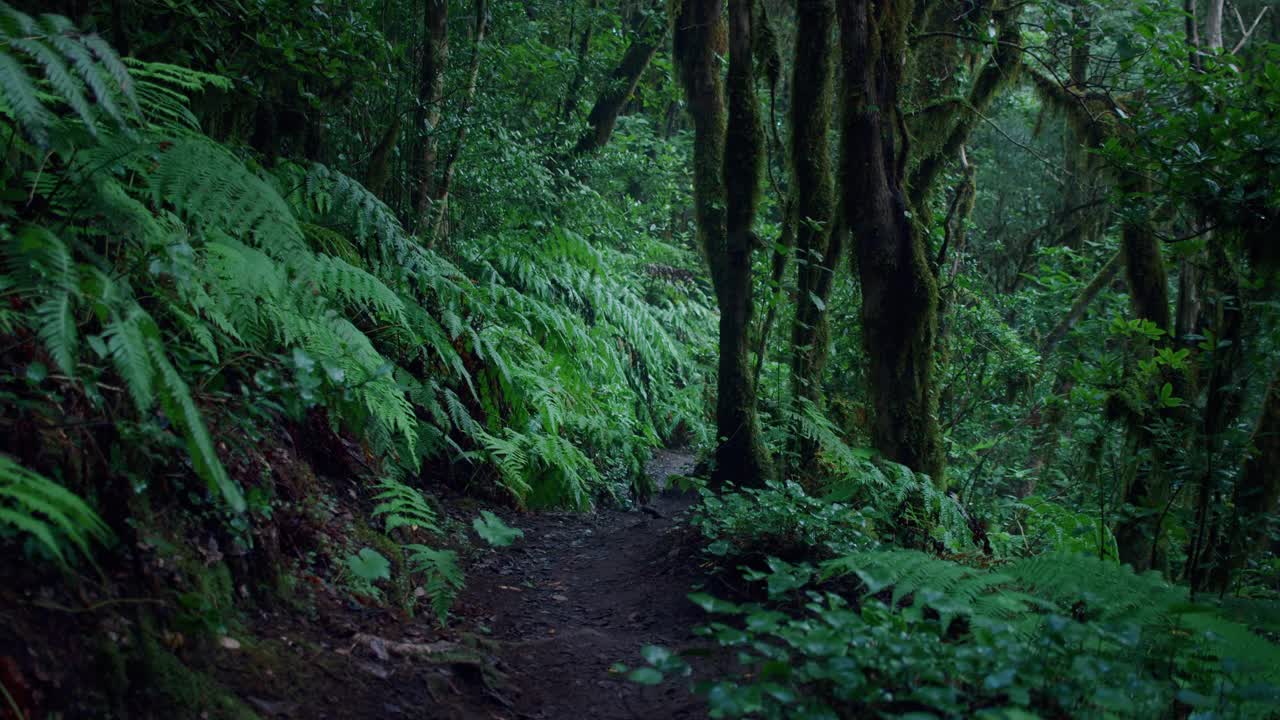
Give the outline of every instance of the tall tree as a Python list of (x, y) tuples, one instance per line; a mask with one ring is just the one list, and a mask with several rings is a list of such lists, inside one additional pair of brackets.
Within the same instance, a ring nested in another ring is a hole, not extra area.
[(769, 474), (769, 459), (760, 436), (756, 411), (755, 383), (749, 360), (749, 339), (754, 306), (750, 259), (758, 242), (752, 230), (760, 186), (763, 131), (761, 127), (752, 71), (750, 3), (744, 0), (730, 2), (728, 42), (729, 61), (727, 110), (724, 84), (719, 69), (719, 58), (726, 50), (726, 30), (721, 0), (680, 0), (674, 21), (674, 47), (694, 132), (694, 203), (699, 235), (707, 259), (720, 313), (720, 332), (716, 412), (719, 441), (712, 480), (718, 486), (730, 481), (749, 486), (762, 484)]
[(414, 183), (412, 206), (414, 212), (412, 226), (429, 228), (431, 203), (436, 193), (435, 177), (438, 152), (437, 132), (442, 110), (445, 71), (448, 61), (448, 0), (426, 0), (424, 7), (421, 57), (419, 65), (417, 103), (414, 115), (414, 131), (417, 150), (412, 163), (411, 177)]
[[(835, 192), (831, 161), (830, 131), (834, 74), (834, 40), (835, 8), (832, 0), (798, 0), (796, 22), (797, 37), (793, 73), (791, 111), (791, 163), (797, 198), (795, 226), (797, 259), (797, 301), (792, 331), (792, 397), (816, 403), (820, 400), (822, 372), (826, 363), (829, 341), (827, 305), (841, 251), (840, 234), (833, 232), (835, 217)], [(803, 478), (812, 475), (817, 443), (798, 434), (795, 442), (796, 468)]]
[(943, 481), (944, 463), (933, 382), (938, 290), (922, 236), (910, 218), (904, 184), (906, 145), (898, 99), (906, 48), (906, 31), (914, 3), (909, 0), (838, 0), (838, 14), (844, 83), (840, 98), (843, 108), (840, 172), (845, 217), (854, 235), (856, 269), (862, 285), (864, 342), (869, 364), (869, 392), (872, 406), (872, 441), (887, 458)]
[(595, 151), (608, 143), (618, 118), (664, 39), (667, 25), (659, 7), (642, 8), (635, 14), (631, 23), (631, 42), (619, 63), (606, 79), (588, 116), (588, 128), (580, 138), (574, 151), (579, 154)]

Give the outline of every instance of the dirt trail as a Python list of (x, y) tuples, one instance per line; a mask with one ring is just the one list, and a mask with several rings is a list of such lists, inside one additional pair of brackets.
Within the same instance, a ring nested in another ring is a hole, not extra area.
[[(652, 643), (678, 650), (699, 644), (690, 630), (706, 618), (686, 597), (691, 587), (705, 581), (693, 530), (677, 521), (691, 499), (664, 492), (641, 511), (601, 510), (593, 514), (500, 512), (507, 524), (525, 531), (512, 547), (482, 551), (467, 567), (467, 584), (444, 631), (426, 614), (411, 618), (391, 609), (346, 605), (309, 613), (285, 608), (261, 612), (242, 636), (253, 640), (236, 649), (218, 649), (208, 670), (247, 709), (264, 718), (346, 719), (427, 718), (434, 720), (615, 720), (705, 717), (705, 710), (682, 678), (655, 686), (638, 686), (608, 671), (616, 662), (641, 665), (640, 648)], [(692, 468), (690, 454), (660, 450), (649, 465), (657, 483)], [(463, 521), (475, 516), (474, 507), (450, 511)], [(194, 700), (213, 707), (210, 695)], [(210, 718), (244, 715), (213, 713)]]
[[(601, 511), (592, 515), (544, 514), (510, 518), (511, 524), (524, 530), (526, 538), (509, 552), (496, 553), (470, 569), (469, 584), (460, 604), (469, 622), (489, 627), (508, 677), (506, 688), (497, 691), (510, 705), (495, 704), (488, 716), (504, 718), (647, 718), (690, 718), (706, 716), (701, 703), (688, 692), (685, 680), (672, 680), (656, 687), (643, 687), (608, 673), (614, 663), (640, 664), (639, 650), (648, 643), (680, 648), (692, 644), (691, 628), (705, 619), (703, 613), (685, 598), (691, 586), (704, 580), (698, 566), (696, 547), (675, 517), (689, 506), (689, 499), (665, 492), (646, 507), (652, 512)], [(691, 455), (661, 450), (649, 467), (660, 485), (671, 475), (688, 472), (692, 467)]]

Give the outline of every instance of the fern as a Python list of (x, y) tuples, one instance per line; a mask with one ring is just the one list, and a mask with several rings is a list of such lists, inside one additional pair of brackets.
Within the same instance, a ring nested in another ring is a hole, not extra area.
[(79, 281), (71, 251), (63, 241), (47, 229), (37, 226), (25, 227), (6, 244), (4, 269), (16, 282), (17, 287), (35, 301), (35, 327), (39, 338), (56, 364), (70, 377), (75, 374), (78, 333), (74, 315)]
[(465, 577), (457, 562), (456, 552), (445, 550), (438, 550), (419, 544), (411, 544), (404, 547), (408, 554), (408, 564), (411, 572), (424, 574), (425, 578), (424, 589), (439, 622), (443, 625), (454, 600), (465, 583)]
[(384, 520), (386, 533), (402, 526), (438, 535), (442, 532), (435, 512), (419, 491), (393, 478), (386, 477), (379, 480), (377, 486), (380, 491), (375, 497), (379, 502), (372, 511), (373, 516)]
[(160, 399), (167, 415), (182, 430), (196, 474), (206, 481), (214, 491), (220, 492), (224, 500), (233, 511), (239, 513), (245, 511), (245, 500), (238, 487), (227, 474), (214, 448), (213, 442), (187, 385), (180, 373), (171, 365), (161, 342), (156, 338), (147, 338), (146, 349), (155, 369)]
[(105, 334), (111, 360), (118, 373), (125, 379), (125, 384), (139, 412), (149, 411), (154, 404), (153, 364), (147, 347), (149, 339), (158, 338), (158, 330), (150, 316), (136, 306), (129, 309), (123, 317), (115, 316), (106, 330)]
[(169, 204), (198, 230), (212, 229), (259, 247), (273, 257), (284, 261), (309, 256), (302, 231), (288, 205), (269, 183), (252, 172), (235, 156), (207, 139), (191, 137), (158, 147), (156, 168), (147, 179), (154, 202)]
[[(1047, 554), (1005, 565), (995, 571), (967, 566), (912, 550), (892, 549), (857, 553), (823, 563), (821, 578), (856, 575), (869, 595), (890, 590), (893, 606), (911, 596), (915, 607), (928, 607), (941, 614), (944, 626), (955, 616), (1014, 623), (1028, 636), (1038, 633), (1043, 616), (1051, 614), (1110, 627), (1129, 625), (1141, 628), (1144, 647), (1161, 646), (1192, 631), (1198, 652), (1245, 663), (1248, 672), (1272, 682), (1280, 681), (1280, 648), (1208, 605), (1190, 603), (1186, 590), (1169, 584), (1155, 573), (1137, 574), (1129, 567), (1085, 555), (1060, 553)], [(1157, 655), (1183, 657), (1186, 653), (1165, 652)]]
[(84, 501), (60, 485), (23, 467), (6, 455), (0, 453), (0, 528), (7, 527), (30, 536), (60, 562), (68, 561), (68, 550), (74, 549), (86, 558), (90, 556), (93, 544), (105, 544), (113, 537), (105, 523)]
[[(47, 15), (38, 21), (4, 3), (0, 3), (0, 105), (13, 115), (24, 132), (38, 145), (45, 146), (50, 142), (50, 133), (57, 122), (57, 115), (45, 105), (41, 95), (47, 95), (65, 104), (73, 111), (81, 126), (94, 136), (98, 133), (97, 111), (101, 111), (120, 128), (127, 128), (130, 121), (117, 102), (123, 101), (135, 115), (139, 112), (129, 72), (109, 45), (96, 35), (80, 35), (65, 18)], [(37, 81), (19, 56), (38, 67), (42, 77)], [(85, 90), (91, 92), (96, 105), (90, 104)]]

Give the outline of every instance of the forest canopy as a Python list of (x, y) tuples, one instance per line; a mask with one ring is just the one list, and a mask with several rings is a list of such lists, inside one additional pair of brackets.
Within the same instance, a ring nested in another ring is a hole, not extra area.
[(0, 717), (237, 717), (414, 714), (430, 717), (1093, 718), (1276, 717), (1280, 691), (1280, 9), (1268, 0), (118, 0), (0, 1), (0, 691)]

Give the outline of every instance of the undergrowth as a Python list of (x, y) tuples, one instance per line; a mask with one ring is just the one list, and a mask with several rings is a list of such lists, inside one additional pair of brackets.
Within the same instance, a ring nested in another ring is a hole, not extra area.
[[(704, 552), (722, 573), (738, 573), (748, 585), (728, 584), (751, 601), (731, 600), (696, 591), (688, 597), (713, 617), (696, 632), (736, 658), (736, 669), (716, 676), (695, 678), (694, 688), (706, 698), (712, 716), (781, 718), (930, 717), (1030, 718), (1035, 717), (1272, 717), (1280, 692), (1280, 648), (1265, 636), (1270, 629), (1254, 610), (1190, 594), (1154, 573), (1138, 574), (1116, 563), (1105, 541), (1099, 558), (1097, 529), (1077, 515), (1041, 499), (1028, 498), (1025, 536), (997, 544), (997, 555), (983, 555), (975, 546), (936, 547), (933, 540), (949, 533), (923, 525), (921, 550), (901, 547), (901, 536), (875, 521), (909, 493), (881, 492), (886, 507), (855, 509), (846, 503), (847, 491), (820, 500), (789, 483), (717, 496), (707, 492), (690, 517), (707, 542)], [(636, 682), (650, 684), (694, 674), (690, 660), (706, 651), (694, 648), (685, 653), (652, 646), (644, 649), (642, 667), (614, 666)], [(957, 506), (949, 512), (919, 515), (935, 526), (964, 512)], [(886, 465), (869, 482), (907, 476)], [(755, 582), (764, 583), (759, 593), (748, 590)], [(1024, 558), (1033, 542), (1040, 551)]]

